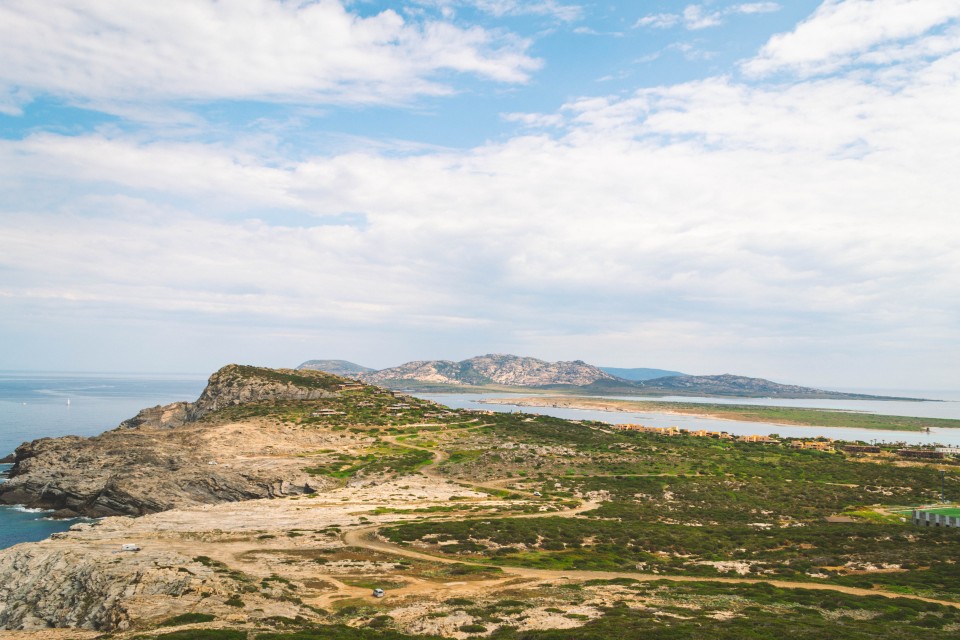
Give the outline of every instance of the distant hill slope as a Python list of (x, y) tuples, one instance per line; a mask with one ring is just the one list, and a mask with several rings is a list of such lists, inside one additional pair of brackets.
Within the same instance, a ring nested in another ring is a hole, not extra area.
[(688, 375), (681, 372), (667, 370), (648, 368), (630, 368), (598, 367), (603, 371), (619, 378), (632, 381), (642, 381), (665, 377), (682, 376)]
[(310, 360), (298, 366), (299, 370), (318, 370), (337, 375), (358, 378), (366, 383), (394, 389), (415, 390), (423, 392), (448, 392), (463, 388), (488, 389), (508, 387), (523, 388), (536, 388), (557, 393), (606, 396), (626, 395), (645, 396), (716, 396), (828, 399), (916, 400), (912, 398), (897, 398), (836, 392), (795, 385), (782, 384), (763, 379), (727, 374), (720, 375), (694, 376), (668, 370), (601, 368), (579, 361), (548, 362), (536, 358), (502, 354), (489, 354), (457, 362), (447, 360), (415, 361), (387, 369), (377, 370), (341, 360)]
[(634, 383), (641, 387), (643, 395), (665, 394), (670, 395), (689, 395), (787, 398), (836, 399), (856, 399), (913, 400), (909, 398), (898, 398), (836, 392), (794, 385), (782, 384), (763, 379), (727, 374), (704, 376), (672, 376), (653, 379)]
[(498, 385), (528, 387), (556, 385), (585, 386), (603, 380), (616, 381), (615, 377), (599, 368), (580, 361), (564, 362), (549, 362), (530, 357), (496, 354), (489, 354), (458, 362), (448, 361), (415, 361), (400, 366), (362, 375), (364, 381), (373, 384), (383, 384), (393, 381), (414, 381), (426, 383), (457, 385)]
[(377, 371), (374, 369), (343, 360), (308, 360), (297, 367), (297, 370), (315, 370), (337, 375), (349, 377), (356, 377), (362, 374)]

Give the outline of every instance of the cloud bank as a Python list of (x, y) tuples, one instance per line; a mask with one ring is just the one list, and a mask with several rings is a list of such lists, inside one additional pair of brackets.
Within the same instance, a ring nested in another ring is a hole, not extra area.
[[(519, 351), (550, 358), (583, 358), (605, 364), (659, 365), (705, 373), (732, 370), (791, 381), (843, 384), (855, 370), (874, 383), (896, 368), (908, 379), (922, 360), (924, 380), (947, 380), (960, 350), (960, 305), (955, 294), (960, 275), (960, 227), (956, 220), (955, 170), (960, 159), (960, 51), (939, 45), (956, 25), (943, 10), (893, 32), (883, 15), (859, 21), (870, 33), (811, 62), (780, 43), (836, 32), (840, 7), (829, 1), (792, 32), (774, 37), (747, 66), (770, 70), (774, 56), (792, 69), (875, 53), (892, 43), (938, 54), (881, 58), (871, 67), (841, 67), (833, 73), (760, 82), (733, 74), (568, 101), (550, 113), (506, 113), (504, 120), (519, 127), (514, 134), (467, 149), (380, 150), (375, 148), (291, 155), (262, 141), (157, 138), (111, 128), (74, 135), (42, 131), (0, 144), (0, 210), (4, 211), (0, 244), (0, 300), (7, 318), (124, 317), (135, 323), (209, 324), (226, 336), (239, 324), (269, 335), (297, 335), (285, 348), (309, 358), (345, 339), (359, 353), (381, 354), (365, 363), (380, 367), (415, 357), (465, 357), (481, 351)], [(884, 10), (888, 2), (848, 2)]]
[(313, 103), (397, 103), (422, 95), (446, 95), (454, 89), (443, 79), (446, 73), (469, 74), (500, 83), (523, 83), (541, 63), (526, 54), (527, 41), (478, 27), (461, 28), (443, 20), (412, 22), (390, 9), (365, 18), (349, 13), (340, 0), (322, 0), (312, 3), (247, 0), (226, 3), (212, 0), (171, 0), (161, 3), (131, 3), (120, 0), (94, 0), (80, 4), (66, 0), (39, 3), (26, 0), (11, 0), (0, 7), (0, 104), (6, 113), (17, 113), (24, 103), (45, 94), (108, 110), (111, 104), (225, 99)]

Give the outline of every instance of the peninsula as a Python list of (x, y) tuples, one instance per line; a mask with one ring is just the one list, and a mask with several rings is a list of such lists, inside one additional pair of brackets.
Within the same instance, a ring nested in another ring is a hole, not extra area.
[(960, 428), (960, 420), (954, 419), (926, 418), (886, 415), (844, 410), (832, 410), (774, 406), (646, 401), (544, 395), (527, 397), (489, 398), (478, 402), (485, 404), (516, 405), (526, 407), (549, 407), (614, 412), (650, 413), (688, 415), (706, 418), (786, 425), (855, 428), (902, 431), (921, 431), (932, 428)]
[(68, 532), (0, 551), (0, 627), (5, 638), (152, 640), (425, 640), (483, 638), (520, 640), (725, 637), (879, 639), (960, 632), (960, 540), (955, 529), (914, 525), (911, 511), (960, 491), (960, 467), (953, 459), (904, 459), (889, 451), (823, 446), (815, 448), (611, 429), (608, 424), (525, 414), (459, 410), (327, 373), (229, 365), (214, 374), (198, 400), (148, 409), (98, 437), (43, 439), (17, 448), (9, 480), (0, 485), (0, 501), (60, 510), (60, 515), (107, 516), (74, 524)]

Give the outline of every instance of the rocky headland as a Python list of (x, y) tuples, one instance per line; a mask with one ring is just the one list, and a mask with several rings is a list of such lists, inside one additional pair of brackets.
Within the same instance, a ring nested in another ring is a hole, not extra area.
[(91, 438), (76, 437), (46, 438), (23, 444), (15, 452), (8, 481), (0, 485), (0, 503), (55, 510), (56, 517), (138, 515), (193, 505), (300, 494), (322, 489), (325, 481), (305, 474), (296, 453), (330, 445), (331, 434), (301, 429), (283, 421), (251, 415), (242, 420), (231, 419), (231, 410), (258, 405), (336, 399), (342, 379), (321, 372), (276, 370), (230, 365), (213, 374), (201, 396), (193, 403), (182, 402), (146, 409), (112, 430)]

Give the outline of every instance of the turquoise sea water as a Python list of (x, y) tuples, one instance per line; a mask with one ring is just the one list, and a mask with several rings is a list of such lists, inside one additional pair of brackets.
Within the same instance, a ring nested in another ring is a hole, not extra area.
[[(21, 443), (39, 438), (69, 435), (94, 435), (115, 427), (122, 421), (135, 415), (140, 409), (181, 400), (194, 401), (206, 385), (206, 376), (195, 375), (117, 374), (81, 374), (0, 372), (0, 458), (12, 453)], [(0, 549), (22, 542), (41, 540), (54, 532), (67, 529), (73, 522), (48, 520), (44, 513), (28, 512), (16, 507), (0, 507)], [(0, 473), (9, 468), (10, 464), (0, 464)]]

